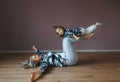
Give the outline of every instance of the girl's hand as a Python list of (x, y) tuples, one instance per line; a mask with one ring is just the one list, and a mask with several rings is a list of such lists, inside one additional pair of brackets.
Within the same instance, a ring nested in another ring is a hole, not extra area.
[(78, 41), (79, 39), (80, 41), (80, 37), (78, 37), (75, 35), (72, 36)]

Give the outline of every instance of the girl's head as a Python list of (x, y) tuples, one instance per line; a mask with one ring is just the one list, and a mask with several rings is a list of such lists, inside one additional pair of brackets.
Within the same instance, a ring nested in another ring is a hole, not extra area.
[(53, 26), (54, 29), (56, 33), (59, 37), (63, 37), (65, 30), (66, 29), (62, 26)]

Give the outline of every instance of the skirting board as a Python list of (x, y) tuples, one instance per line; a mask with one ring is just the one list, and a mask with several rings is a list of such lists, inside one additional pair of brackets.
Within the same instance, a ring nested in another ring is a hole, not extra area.
[[(0, 53), (32, 53), (36, 51), (30, 50), (0, 50)], [(120, 50), (76, 50), (76, 52), (120, 52)], [(45, 52), (50, 52), (48, 51), (55, 52), (62, 52), (62, 50), (42, 50)]]

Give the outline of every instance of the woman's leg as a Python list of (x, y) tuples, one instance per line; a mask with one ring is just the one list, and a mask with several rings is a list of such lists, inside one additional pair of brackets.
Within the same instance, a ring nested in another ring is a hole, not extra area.
[(66, 57), (67, 61), (66, 59), (67, 65), (72, 65), (76, 64), (78, 59), (77, 55), (73, 46), (73, 43), (77, 41), (73, 38), (70, 38), (66, 37), (64, 38), (63, 39), (63, 52), (65, 53)]

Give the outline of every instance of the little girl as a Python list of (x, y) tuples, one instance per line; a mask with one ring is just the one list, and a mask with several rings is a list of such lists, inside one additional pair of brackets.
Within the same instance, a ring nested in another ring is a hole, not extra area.
[(90, 36), (91, 38), (94, 34), (95, 29), (96, 29), (102, 25), (102, 23), (97, 23), (93, 25), (92, 25), (87, 28), (79, 28), (69, 29), (65, 29), (65, 27), (61, 26), (53, 26), (53, 27), (55, 30), (56, 34), (60, 37), (66, 38), (64, 37), (75, 38), (77, 40), (79, 40), (81, 38), (89, 39)]

